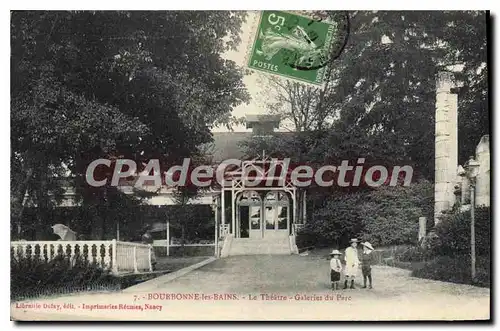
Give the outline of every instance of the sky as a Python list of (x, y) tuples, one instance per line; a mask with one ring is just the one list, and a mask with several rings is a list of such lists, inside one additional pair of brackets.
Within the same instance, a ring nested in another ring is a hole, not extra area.
[[(246, 59), (251, 45), (256, 32), (256, 23), (260, 12), (256, 11), (249, 11), (246, 23), (242, 25), (240, 37), (242, 39), (237, 51), (230, 51), (222, 56), (233, 61), (239, 66), (246, 67)], [(243, 80), (252, 99), (248, 104), (241, 104), (233, 109), (232, 115), (239, 118), (249, 114), (264, 114), (267, 112), (259, 101), (261, 97), (259, 93), (263, 92), (258, 83), (259, 77), (262, 77), (263, 74), (253, 71), (252, 75), (246, 75)], [(245, 126), (234, 126), (233, 130), (237, 132), (250, 132), (251, 130), (245, 128)], [(213, 132), (228, 132), (227, 128), (222, 127), (212, 129)]]

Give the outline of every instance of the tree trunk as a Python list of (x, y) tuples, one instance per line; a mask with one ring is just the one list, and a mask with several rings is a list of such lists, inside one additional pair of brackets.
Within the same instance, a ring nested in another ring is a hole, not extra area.
[(13, 202), (13, 210), (17, 212), (12, 217), (17, 227), (16, 233), (19, 240), (21, 235), (22, 230), (21, 226), (24, 209), (25, 205), (24, 204), (24, 199), (28, 191), (29, 183), (33, 174), (33, 169), (29, 168), (26, 172), (25, 178), (18, 185)]
[(316, 203), (316, 197), (315, 195), (310, 197), (312, 197), (311, 201), (312, 200), (311, 217), (312, 221), (316, 220), (315, 219)]
[(181, 226), (181, 236), (182, 254), (184, 257), (185, 253), (185, 227), (183, 223)]
[(105, 240), (106, 228), (106, 223), (104, 218), (102, 217), (100, 217), (100, 235), (99, 240)]

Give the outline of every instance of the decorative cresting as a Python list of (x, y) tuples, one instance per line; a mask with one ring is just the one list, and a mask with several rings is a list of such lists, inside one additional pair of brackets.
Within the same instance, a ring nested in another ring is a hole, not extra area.
[[(241, 167), (228, 173), (231, 179), (232, 187), (236, 194), (245, 190), (260, 189), (270, 189), (268, 188), (280, 189), (290, 193), (295, 190), (295, 187), (288, 176), (280, 176), (282, 169), (288, 169), (289, 165), (286, 160), (272, 159), (268, 157), (261, 160), (255, 159), (248, 161), (243, 161)], [(260, 179), (262, 184), (267, 183), (273, 183), (274, 185), (263, 186), (259, 187), (253, 183), (256, 179)]]
[(143, 244), (124, 242), (113, 240), (109, 241), (15, 241), (11, 242), (11, 254), (12, 258), (23, 258), (38, 259), (45, 262), (51, 261), (58, 257), (62, 257), (69, 260), (68, 267), (71, 267), (73, 261), (80, 259), (89, 263), (96, 264), (102, 268), (111, 270), (114, 274), (130, 272), (152, 271), (152, 246)]
[(237, 199), (237, 204), (239, 205), (252, 206), (260, 206), (261, 204), (261, 200), (260, 196), (257, 192), (253, 191), (245, 191), (240, 194)]
[(273, 192), (271, 191), (266, 194), (264, 203), (266, 204), (264, 205), (271, 205), (288, 206), (289, 204), (289, 199), (286, 193), (282, 191), (277, 191)]

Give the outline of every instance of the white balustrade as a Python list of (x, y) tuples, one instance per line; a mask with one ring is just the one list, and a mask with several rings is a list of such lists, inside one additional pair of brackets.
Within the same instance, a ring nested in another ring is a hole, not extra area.
[(111, 240), (109, 241), (11, 241), (11, 256), (15, 259), (21, 257), (34, 259), (38, 259), (42, 261), (49, 262), (60, 256), (67, 259), (72, 262), (68, 266), (73, 265), (73, 262), (79, 258), (90, 263), (95, 263), (103, 268), (112, 270), (114, 274), (120, 273), (152, 271), (152, 246), (150, 245)]
[(148, 271), (152, 271), (151, 255), (153, 247), (150, 245), (118, 241), (116, 241), (116, 265), (118, 268), (117, 272), (129, 271), (133, 272)]

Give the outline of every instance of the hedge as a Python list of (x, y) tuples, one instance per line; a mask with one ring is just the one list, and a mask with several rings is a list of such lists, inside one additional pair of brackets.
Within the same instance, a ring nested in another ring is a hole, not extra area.
[[(184, 257), (201, 256), (215, 256), (215, 246), (170, 246), (169, 249), (169, 256), (174, 257), (181, 257), (186, 256)], [(154, 249), (156, 257), (167, 257), (167, 247), (157, 246)]]
[[(436, 238), (430, 247), (433, 251), (435, 255), (453, 256), (468, 253), (470, 252), (471, 225), (470, 211), (450, 214), (444, 214), (435, 228)], [(475, 233), (476, 255), (489, 256), (491, 247), (491, 235), (490, 231), (491, 215), (490, 207), (476, 207), (475, 212)]]
[(431, 182), (421, 180), (407, 187), (399, 186), (383, 186), (372, 190), (348, 193), (339, 193), (325, 197), (322, 206), (314, 211), (312, 217), (308, 219), (306, 225), (298, 234), (297, 241), (298, 248), (311, 246), (322, 247), (345, 247), (349, 244), (349, 240), (354, 237), (366, 240), (378, 247), (399, 245), (416, 244), (418, 240), (419, 217), (423, 216), (427, 217), (428, 223), (432, 222), (433, 214), (433, 201), (434, 187)]
[(31, 298), (39, 296), (57, 294), (70, 293), (79, 291), (98, 290), (119, 290), (121, 287), (120, 280), (108, 271), (103, 269), (96, 264), (91, 264), (78, 258), (71, 266), (69, 261), (66, 257), (59, 256), (48, 262), (35, 258), (16, 256), (11, 256), (11, 300), (17, 300)]
[(484, 287), (489, 287), (491, 279), (490, 278), (491, 273), (490, 266), (491, 260), (487, 257), (478, 257), (476, 261), (476, 279), (472, 281), (471, 274), (471, 266), (470, 255), (456, 255), (454, 256), (439, 256), (429, 261), (422, 263), (413, 266), (412, 276), (416, 277), (443, 281), (457, 283), (478, 285)]

